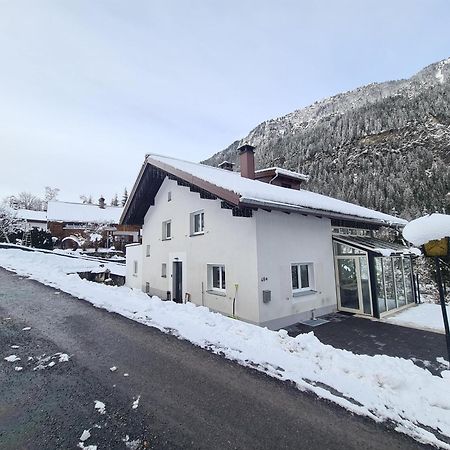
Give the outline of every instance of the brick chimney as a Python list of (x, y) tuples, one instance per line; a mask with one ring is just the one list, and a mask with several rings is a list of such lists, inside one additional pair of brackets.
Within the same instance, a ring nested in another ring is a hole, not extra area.
[(105, 208), (105, 200), (103, 196), (102, 195), (99, 199), (99, 206), (102, 210), (103, 209)]
[(244, 144), (238, 148), (240, 156), (240, 168), (241, 176), (247, 178), (254, 180), (255, 178), (255, 168), (254, 153), (255, 147), (248, 144)]

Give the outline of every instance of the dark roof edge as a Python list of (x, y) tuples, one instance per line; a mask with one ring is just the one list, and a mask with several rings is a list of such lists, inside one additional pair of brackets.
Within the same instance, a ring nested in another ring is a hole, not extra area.
[(310, 208), (292, 205), (275, 203), (253, 199), (247, 198), (241, 198), (241, 205), (251, 207), (260, 207), (264, 208), (290, 212), (305, 213), (303, 214), (321, 216), (333, 219), (342, 219), (365, 223), (369, 223), (374, 225), (392, 227), (403, 227), (404, 225), (400, 223), (391, 223), (381, 220), (368, 218), (324, 210)]
[(186, 172), (175, 168), (163, 162), (151, 158), (151, 156), (147, 156), (141, 168), (135, 183), (126, 203), (119, 221), (119, 224), (123, 224), (129, 209), (133, 201), (134, 196), (138, 187), (141, 182), (142, 177), (147, 166), (150, 165), (184, 181), (208, 192), (235, 206), (239, 206), (239, 195), (232, 191), (220, 187)]
[(188, 173), (160, 161), (152, 159), (150, 155), (147, 159), (147, 163), (186, 182), (206, 191), (236, 206), (239, 206), (239, 195), (232, 191), (218, 186)]
[(147, 165), (147, 155), (146, 158), (143, 163), (140, 170), (132, 189), (129, 195), (125, 205), (122, 212), (121, 216), (119, 220), (119, 224), (124, 224), (124, 220), (131, 204), (136, 191), (138, 186), (140, 182), (145, 169)]

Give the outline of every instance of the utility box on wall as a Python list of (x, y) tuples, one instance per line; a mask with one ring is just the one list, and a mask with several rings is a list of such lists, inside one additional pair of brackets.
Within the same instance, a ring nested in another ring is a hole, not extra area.
[(263, 303), (269, 303), (271, 300), (271, 291), (269, 290), (263, 290)]

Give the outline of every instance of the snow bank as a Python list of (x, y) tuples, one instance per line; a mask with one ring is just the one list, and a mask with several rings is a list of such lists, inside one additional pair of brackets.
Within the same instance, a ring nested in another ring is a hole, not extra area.
[[(385, 320), (390, 323), (423, 329), (427, 329), (444, 333), (444, 327), (441, 306), (437, 304), (424, 303), (414, 307), (401, 311), (393, 316), (386, 318)], [(450, 306), (447, 306), (447, 313), (450, 318)]]
[[(79, 261), (48, 254), (25, 252), (17, 250), (0, 250), (0, 265), (86, 300), (97, 306), (190, 341), (194, 344), (282, 380), (291, 380), (301, 390), (308, 390), (353, 412), (380, 421), (388, 420), (394, 422), (398, 431), (406, 433), (418, 440), (450, 449), (450, 445), (442, 441), (443, 436), (450, 441), (450, 380), (435, 376), (407, 360), (380, 355), (374, 356), (358, 355), (323, 344), (311, 333), (292, 338), (283, 330), (276, 332), (229, 318), (192, 303), (180, 304), (162, 301), (155, 297), (151, 298), (142, 292), (123, 287), (111, 287), (86, 281), (73, 274), (67, 275)], [(432, 429), (440, 431), (438, 437), (431, 433)]]
[(436, 240), (450, 236), (450, 215), (440, 214), (433, 214), (416, 219), (408, 223), (403, 230), (403, 235), (405, 239), (415, 245), (420, 246), (432, 240)]

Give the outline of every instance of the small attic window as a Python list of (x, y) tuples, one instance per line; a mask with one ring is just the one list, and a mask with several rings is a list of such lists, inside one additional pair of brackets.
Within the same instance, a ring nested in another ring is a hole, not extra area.
[(168, 191), (167, 198), (167, 199), (169, 203), (172, 199), (172, 196), (171, 191)]

